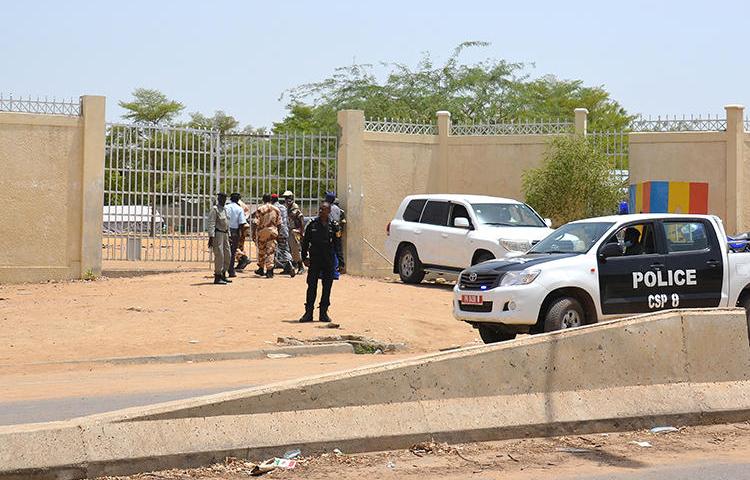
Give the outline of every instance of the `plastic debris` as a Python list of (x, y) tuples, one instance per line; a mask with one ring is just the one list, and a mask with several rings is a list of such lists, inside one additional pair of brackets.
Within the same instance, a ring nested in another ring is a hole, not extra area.
[(644, 441), (631, 441), (630, 443), (644, 448), (648, 448), (652, 447), (652, 444), (650, 442)]
[(339, 455), (343, 455), (343, 453), (340, 449), (336, 448), (333, 451), (334, 454), (338, 456)]
[(189, 340), (189, 343), (192, 344), (198, 344), (199, 342), (199, 340), (191, 339), (193, 340)]
[(390, 469), (394, 469), (396, 468), (396, 464), (394, 462), (389, 460), (386, 465), (386, 467)]
[(559, 452), (570, 453), (590, 453), (591, 451), (592, 450), (582, 448), (564, 447), (560, 447), (555, 450)]
[(376, 349), (378, 350), (375, 350), (373, 354), (376, 355), (384, 354), (382, 353), (384, 352), (380, 349)]
[(332, 329), (336, 329), (340, 328), (340, 324), (334, 323), (328, 323), (326, 326), (326, 328)]
[(283, 456), (284, 459), (294, 459), (300, 456), (301, 454), (301, 450), (299, 449), (292, 449), (294, 450), (287, 451)]
[(281, 469), (294, 469), (297, 463), (295, 460), (279, 458), (274, 458), (265, 461), (258, 465), (255, 465), (250, 472), (251, 475), (256, 476), (262, 475), (266, 473), (270, 472), (278, 468)]
[(680, 431), (676, 428), (671, 426), (661, 426), (659, 427), (655, 427), (649, 430), (653, 434), (668, 433)]

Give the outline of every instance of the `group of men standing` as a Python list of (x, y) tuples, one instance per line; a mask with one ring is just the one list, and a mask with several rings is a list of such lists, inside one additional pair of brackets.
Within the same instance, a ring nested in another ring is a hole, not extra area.
[(209, 238), (209, 245), (214, 255), (214, 284), (225, 285), (249, 264), (249, 247), (245, 252), (245, 242), (249, 237), (256, 243), (259, 268), (255, 271), (256, 275), (273, 278), (275, 268), (280, 268), (292, 277), (308, 269), (305, 313), (299, 321), (304, 322), (312, 321), (318, 280), (321, 280), (323, 289), (320, 305), (320, 321), (331, 322), (328, 312), (333, 281), (345, 267), (341, 244), (343, 212), (336, 204), (334, 194), (327, 193), (316, 217), (306, 227), (304, 217), (290, 190), (282, 194), (283, 202), (279, 201), (278, 195), (264, 194), (261, 205), (253, 212), (242, 201), (239, 193), (231, 193), (229, 205), (225, 193), (217, 193), (217, 202), (209, 212), (207, 227)]

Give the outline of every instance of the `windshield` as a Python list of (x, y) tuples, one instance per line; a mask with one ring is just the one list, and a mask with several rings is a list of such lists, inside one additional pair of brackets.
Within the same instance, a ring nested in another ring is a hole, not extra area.
[(609, 222), (581, 222), (579, 223), (569, 223), (559, 228), (535, 245), (528, 253), (532, 254), (573, 253), (586, 253), (610, 228), (615, 223)]
[(543, 221), (531, 208), (524, 204), (483, 203), (471, 205), (480, 224), (495, 226), (543, 227), (547, 227)]

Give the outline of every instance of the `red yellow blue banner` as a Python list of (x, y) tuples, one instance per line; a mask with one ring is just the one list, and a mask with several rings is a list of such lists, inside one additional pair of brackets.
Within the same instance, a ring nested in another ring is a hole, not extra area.
[(675, 213), (708, 214), (708, 183), (700, 182), (684, 182), (650, 181), (630, 185), (630, 198), (629, 205), (631, 213)]

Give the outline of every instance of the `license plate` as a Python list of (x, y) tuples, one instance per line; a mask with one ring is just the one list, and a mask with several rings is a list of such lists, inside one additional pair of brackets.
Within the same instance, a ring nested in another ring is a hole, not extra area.
[(483, 296), (481, 295), (462, 295), (461, 298), (461, 303), (465, 305), (483, 305)]

